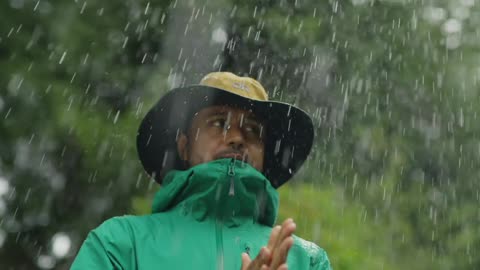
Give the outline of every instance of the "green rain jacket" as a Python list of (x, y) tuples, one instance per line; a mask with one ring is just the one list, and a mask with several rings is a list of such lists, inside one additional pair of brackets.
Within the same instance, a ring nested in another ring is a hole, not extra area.
[[(122, 269), (127, 270), (178, 269), (225, 269), (239, 270), (241, 266), (241, 252), (248, 252), (253, 259), (258, 254), (261, 247), (266, 245), (276, 218), (278, 206), (278, 193), (261, 173), (249, 165), (230, 159), (222, 159), (198, 165), (184, 171), (171, 171), (164, 178), (163, 185), (154, 198), (152, 214), (143, 216), (131, 216), (115, 217), (106, 221), (97, 228), (90, 232), (83, 244), (73, 264), (71, 269), (92, 270)], [(330, 270), (330, 264), (325, 251), (314, 244), (295, 236), (293, 245), (287, 259), (289, 269), (311, 269)]]

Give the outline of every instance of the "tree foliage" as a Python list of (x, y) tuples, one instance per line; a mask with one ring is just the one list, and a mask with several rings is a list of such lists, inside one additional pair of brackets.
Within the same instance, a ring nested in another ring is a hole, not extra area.
[[(144, 1), (100, 2), (76, 1), (29, 1), (12, 0), (0, 2), (0, 156), (0, 269), (67, 268), (87, 232), (114, 215), (148, 213), (152, 193), (159, 188), (144, 173), (137, 159), (135, 147), (136, 130), (142, 117), (160, 96), (174, 86), (195, 83), (209, 71), (224, 70), (257, 78), (267, 89), (272, 99), (295, 103), (308, 111), (315, 123), (316, 139), (311, 156), (295, 180), (281, 189), (281, 217), (296, 217), (300, 235), (313, 240), (326, 249), (336, 269), (475, 269), (480, 267), (480, 259), (475, 255), (480, 248), (479, 203), (480, 126), (478, 122), (479, 38), (480, 9), (473, 0), (450, 1), (368, 0), (335, 1), (291, 0)], [(72, 240), (68, 255), (55, 255), (53, 236), (64, 233)]]

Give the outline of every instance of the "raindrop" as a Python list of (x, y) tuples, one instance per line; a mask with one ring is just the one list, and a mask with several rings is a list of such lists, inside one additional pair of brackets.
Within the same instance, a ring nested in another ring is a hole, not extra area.
[(70, 111), (71, 107), (73, 103), (74, 99), (75, 98), (71, 97), (69, 99), (69, 105), (67, 107), (67, 111)]
[(460, 108), (459, 117), (459, 123), (460, 127), (463, 127), (464, 125), (464, 117), (463, 108)]
[(83, 65), (85, 65), (87, 62), (89, 57), (89, 53), (88, 52), (85, 56), (83, 61)]
[(26, 203), (28, 200), (30, 196), (31, 192), (31, 188), (28, 188), (27, 192), (24, 199), (24, 203)]
[(237, 5), (234, 5), (234, 6), (230, 14), (230, 18), (236, 17), (235, 16), (237, 9)]
[(67, 51), (64, 51), (59, 61), (59, 64), (62, 64), (64, 60), (67, 53)]
[(243, 112), (240, 117), (240, 124), (239, 125), (241, 129), (243, 126), (244, 116)]
[(104, 12), (104, 8), (103, 7), (101, 8), (98, 10), (97, 9), (97, 14), (98, 16), (102, 16)]
[(335, 1), (333, 4), (333, 13), (337, 13), (338, 9), (338, 1)]
[(162, 168), (165, 167), (166, 163), (168, 159), (169, 152), (167, 151), (165, 151), (162, 163)]
[(23, 26), (23, 24), (20, 24), (16, 31), (17, 35), (19, 33)]
[(260, 37), (261, 31), (257, 31), (255, 35), (255, 36), (254, 40), (257, 41), (259, 41)]
[(75, 78), (77, 73), (75, 72), (72, 77), (70, 81), (70, 84), (72, 84)]
[(113, 123), (116, 124), (118, 120), (120, 114), (120, 110), (117, 110), (116, 114), (114, 118)]
[(33, 11), (36, 11), (39, 5), (40, 1), (41, 0), (38, 0), (35, 5)]
[(80, 14), (84, 14), (83, 13), (85, 10), (87, 3), (87, 1), (84, 1), (84, 2), (81, 9)]
[(275, 146), (274, 150), (274, 154), (278, 154), (280, 149), (281, 144), (281, 140), (277, 140)]
[(163, 13), (161, 18), (160, 23), (163, 24), (165, 20), (166, 16), (166, 15), (167, 14)]
[(126, 36), (122, 45), (122, 49), (125, 49), (126, 46), (129, 39), (129, 38), (130, 37)]
[(138, 106), (137, 107), (137, 111), (136, 109), (135, 116), (137, 117), (139, 116), (142, 110), (143, 106), (143, 102), (139, 102)]
[(200, 128), (197, 128), (196, 134), (195, 137), (195, 141), (197, 141), (199, 136), (200, 130)]
[(150, 4), (150, 2), (148, 2), (145, 9), (144, 14), (147, 15), (149, 10)]

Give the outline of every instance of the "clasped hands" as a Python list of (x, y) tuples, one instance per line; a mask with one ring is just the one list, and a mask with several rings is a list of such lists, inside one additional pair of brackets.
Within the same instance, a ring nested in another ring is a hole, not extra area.
[(281, 226), (275, 226), (272, 230), (267, 246), (262, 247), (256, 258), (252, 261), (247, 253), (242, 253), (242, 263), (241, 270), (286, 270), (288, 269), (286, 261), (288, 253), (294, 241), (292, 235), (296, 228), (296, 225), (291, 218), (284, 220)]

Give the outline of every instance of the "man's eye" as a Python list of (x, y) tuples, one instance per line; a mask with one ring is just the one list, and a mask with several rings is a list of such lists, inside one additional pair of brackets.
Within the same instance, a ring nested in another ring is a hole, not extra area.
[(215, 127), (219, 127), (223, 128), (225, 125), (226, 121), (223, 119), (215, 119), (211, 121), (210, 120), (211, 125)]
[(260, 136), (261, 128), (261, 126), (259, 125), (245, 125), (245, 131)]
[(246, 126), (245, 129), (247, 132), (255, 132), (255, 128), (251, 126)]

